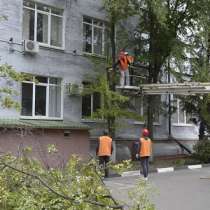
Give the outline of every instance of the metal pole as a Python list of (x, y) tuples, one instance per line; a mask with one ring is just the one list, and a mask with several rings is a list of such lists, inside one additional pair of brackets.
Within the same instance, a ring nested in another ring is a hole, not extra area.
[[(168, 97), (168, 137), (170, 140), (171, 136), (171, 95), (169, 92)], [(170, 59), (168, 59), (168, 83), (172, 82), (171, 81), (170, 72)]]

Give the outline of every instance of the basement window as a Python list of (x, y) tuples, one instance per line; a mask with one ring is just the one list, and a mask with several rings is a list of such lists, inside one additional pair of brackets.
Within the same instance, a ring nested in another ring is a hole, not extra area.
[(64, 137), (69, 137), (71, 135), (71, 131), (67, 130), (65, 131), (64, 132)]

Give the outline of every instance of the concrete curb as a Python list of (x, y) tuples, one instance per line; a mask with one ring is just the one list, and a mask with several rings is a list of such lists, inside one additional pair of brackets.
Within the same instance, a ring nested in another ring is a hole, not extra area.
[[(174, 167), (160, 168), (153, 169), (148, 172), (153, 173), (166, 173), (173, 172), (177, 170), (181, 170), (185, 169), (194, 170), (206, 167), (210, 167), (210, 164), (197, 164), (195, 165), (187, 165), (178, 167)], [(139, 170), (135, 171), (131, 171), (123, 172), (121, 176), (122, 177), (135, 176), (139, 176), (140, 174)]]

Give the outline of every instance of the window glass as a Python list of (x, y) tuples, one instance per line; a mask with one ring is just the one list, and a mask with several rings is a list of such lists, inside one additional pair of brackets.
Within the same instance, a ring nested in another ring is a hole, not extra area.
[(94, 18), (93, 23), (94, 25), (102, 27), (103, 26), (103, 22), (95, 19)]
[[(159, 123), (160, 112), (161, 106), (161, 97), (157, 95), (152, 96), (154, 97), (155, 102), (154, 102), (155, 104), (153, 110), (153, 121), (157, 123)], [(144, 97), (143, 100), (143, 114), (144, 120), (147, 120), (148, 112), (148, 108), (147, 97)]]
[(55, 16), (51, 16), (51, 42), (50, 44), (54, 46), (61, 47), (62, 47), (62, 39), (63, 33), (62, 29), (63, 27), (62, 22), (62, 18), (60, 17)]
[(161, 105), (161, 96), (160, 95), (156, 95), (154, 96), (155, 104), (153, 114), (154, 123), (155, 122), (159, 122), (160, 115)]
[[(31, 2), (29, 1), (24, 1), (23, 3), (24, 7), (23, 18), (23, 39), (26, 40), (38, 41), (39, 42), (45, 44), (45, 46), (63, 47), (63, 10), (54, 8), (52, 8), (43, 4)], [(51, 23), (49, 26), (49, 21), (51, 18)], [(35, 33), (36, 30), (36, 35)]]
[(46, 43), (47, 45), (48, 41), (48, 15), (43, 14), (39, 13), (37, 15), (37, 41), (42, 43)]
[(32, 8), (35, 8), (35, 3), (33, 2), (29, 2), (31, 1), (24, 0), (23, 3), (24, 6)]
[(100, 28), (94, 28), (94, 38), (93, 43), (94, 41), (93, 45), (94, 43), (94, 53), (96, 54), (100, 54), (101, 56), (102, 52), (102, 31), (104, 31)]
[[(31, 77), (28, 84), (27, 81), (27, 77), (25, 81), (25, 82), (22, 83), (22, 106), (21, 115), (26, 116), (33, 116), (31, 117), (40, 116), (51, 117), (60, 118), (61, 116), (61, 101), (62, 103), (61, 96), (62, 92), (61, 85), (61, 79), (59, 78), (51, 78), (39, 76), (34, 76), (28, 75)], [(48, 109), (48, 114), (47, 112)]]
[(50, 77), (49, 79), (49, 83), (52, 84), (60, 85), (61, 83), (61, 79)]
[[(186, 121), (186, 114), (185, 116), (186, 113), (181, 109), (179, 112), (179, 123), (184, 123), (185, 125)], [(181, 108), (181, 107), (180, 106), (180, 108)]]
[(50, 11), (50, 7), (47, 6), (39, 3), (38, 5), (37, 3), (37, 9), (42, 11), (49, 12)]
[(43, 83), (48, 83), (48, 78), (47, 77), (37, 76), (35, 78), (36, 82)]
[(23, 39), (26, 40), (34, 40), (34, 25), (35, 21), (34, 23), (35, 12), (32, 10), (24, 9), (23, 12)]
[(86, 95), (82, 97), (82, 117), (90, 117), (91, 115), (91, 95)]
[(111, 44), (109, 42), (109, 34), (108, 30), (104, 29), (104, 41), (105, 39), (104, 46), (104, 54), (107, 55), (111, 55), (111, 46), (110, 48)]
[(83, 29), (83, 51), (85, 52), (92, 53), (92, 26), (90, 25), (84, 24)]
[(101, 98), (99, 93), (94, 93), (93, 96), (93, 112), (96, 112), (101, 106)]
[(83, 18), (83, 51), (88, 53), (92, 53), (100, 55), (103, 55), (105, 51), (105, 47), (108, 47), (106, 46), (105, 45), (105, 41), (107, 37), (105, 34), (105, 26), (103, 21), (97, 20), (92, 18), (84, 17)]
[(35, 92), (35, 115), (38, 116), (46, 116), (46, 88), (47, 87), (43, 86), (36, 85)]
[(89, 23), (92, 24), (92, 19), (88, 17), (83, 17), (83, 22)]
[(142, 115), (143, 113), (143, 109), (142, 104), (143, 106), (143, 101), (142, 97), (134, 97), (130, 98), (130, 109), (136, 112), (137, 114)]
[(175, 96), (173, 96), (173, 100), (171, 100), (171, 106), (172, 114), (171, 119), (172, 123), (178, 123), (179, 119), (178, 121), (178, 114), (177, 113), (179, 112), (177, 108), (178, 108), (177, 105), (177, 98), (176, 100)]
[(186, 113), (186, 112), (183, 108), (182, 103), (181, 105), (181, 100), (175, 96), (174, 97), (174, 98), (171, 104), (173, 112), (172, 115), (172, 122), (175, 123), (180, 124), (184, 124), (189, 123), (189, 120), (192, 116), (190, 114)]
[(61, 117), (61, 87), (57, 86), (50, 86), (49, 89), (49, 117)]
[(51, 13), (54, 14), (62, 16), (63, 13), (62, 10), (55, 8), (51, 8)]
[(31, 116), (32, 114), (32, 109), (33, 93), (33, 84), (26, 83), (22, 83), (22, 106), (21, 115), (26, 116)]

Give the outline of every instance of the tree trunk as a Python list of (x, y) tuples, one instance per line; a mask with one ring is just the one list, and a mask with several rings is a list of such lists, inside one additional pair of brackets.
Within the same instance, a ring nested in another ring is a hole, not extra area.
[(147, 125), (146, 125), (150, 132), (150, 138), (153, 139), (153, 113), (154, 105), (153, 101), (154, 102), (153, 98), (155, 98), (151, 95), (150, 94), (147, 98), (148, 107), (147, 108)]
[(111, 47), (112, 63), (112, 68), (110, 80), (111, 79), (109, 82), (111, 91), (112, 90), (115, 91), (116, 81), (115, 83), (116, 77), (116, 64), (115, 66), (116, 60), (116, 40), (115, 42), (116, 38), (115, 35), (116, 33), (115, 28), (116, 28), (114, 20), (113, 20), (110, 27), (110, 35)]
[[(110, 90), (115, 91), (115, 87), (116, 85), (115, 81), (116, 75), (116, 68), (115, 64), (116, 62), (116, 53), (115, 32), (115, 23), (113, 19), (110, 24), (110, 38), (111, 46), (112, 64), (112, 71), (109, 71), (108, 74), (108, 79)], [(113, 139), (115, 136), (115, 118), (111, 117), (108, 117), (107, 122), (108, 126), (108, 130), (109, 134)], [(112, 106), (111, 104), (110, 109)]]

